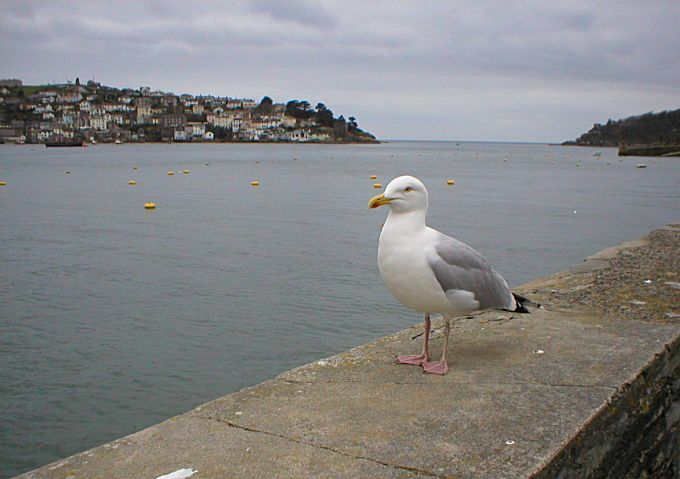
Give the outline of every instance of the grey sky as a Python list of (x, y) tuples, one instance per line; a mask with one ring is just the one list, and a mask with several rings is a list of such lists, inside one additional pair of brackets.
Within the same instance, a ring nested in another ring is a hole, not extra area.
[(680, 108), (680, 2), (674, 1), (459, 1), (383, 1), (241, 0), (237, 1), (182, 1), (86, 2), (0, 1), (0, 78), (19, 78), (28, 84), (93, 78), (113, 87), (144, 86), (179, 93), (211, 94), (260, 98), (267, 94), (279, 103), (291, 99), (306, 99), (313, 105), (322, 101), (337, 114), (357, 116), (360, 126), (384, 139), (433, 139), (555, 142), (574, 138), (595, 123), (649, 111)]

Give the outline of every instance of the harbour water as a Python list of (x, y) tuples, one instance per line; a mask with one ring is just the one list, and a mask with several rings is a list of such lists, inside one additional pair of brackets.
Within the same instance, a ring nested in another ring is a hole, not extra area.
[[(280, 145), (252, 144), (178, 145), (100, 145), (81, 148), (0, 145), (0, 209), (0, 477), (8, 477), (141, 429), (211, 399), (267, 379), (286, 369), (337, 353), (420, 321), (419, 315), (400, 306), (385, 290), (376, 266), (377, 239), (387, 210), (367, 211), (366, 201), (378, 192), (372, 185), (402, 174), (418, 175), (430, 190), (429, 224), (472, 245), (487, 257), (512, 286), (560, 270), (601, 249), (644, 234), (651, 229), (680, 219), (680, 160), (616, 156), (616, 150), (567, 147), (532, 144), (431, 142), (389, 142), (378, 145)], [(144, 210), (147, 200), (158, 204), (155, 210)]]

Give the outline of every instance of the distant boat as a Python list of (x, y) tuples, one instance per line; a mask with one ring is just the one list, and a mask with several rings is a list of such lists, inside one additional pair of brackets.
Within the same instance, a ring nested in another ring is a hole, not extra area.
[(114, 143), (117, 145), (120, 145), (122, 143), (120, 139), (116, 139)]
[(46, 147), (83, 147), (83, 139), (74, 139), (72, 140), (58, 140), (46, 141), (45, 144)]
[(597, 151), (593, 153), (593, 156), (598, 157), (602, 155), (603, 154), (599, 151)]
[(640, 163), (641, 164), (637, 164), (636, 167), (639, 168), (646, 168), (647, 166), (646, 164)]

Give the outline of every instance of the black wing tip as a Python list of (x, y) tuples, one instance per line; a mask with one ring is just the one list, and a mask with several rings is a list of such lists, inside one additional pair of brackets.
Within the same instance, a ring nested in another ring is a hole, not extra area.
[(541, 307), (541, 305), (513, 292), (512, 294), (515, 299), (516, 303), (516, 307), (513, 312), (523, 313), (530, 314), (530, 312), (525, 305), (530, 305), (539, 308)]

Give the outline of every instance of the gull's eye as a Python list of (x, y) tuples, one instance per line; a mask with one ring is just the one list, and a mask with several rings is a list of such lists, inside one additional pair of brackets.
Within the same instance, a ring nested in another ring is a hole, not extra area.
[(408, 187), (405, 187), (404, 191), (408, 193), (409, 192), (413, 191), (413, 188), (410, 186), (406, 186)]

